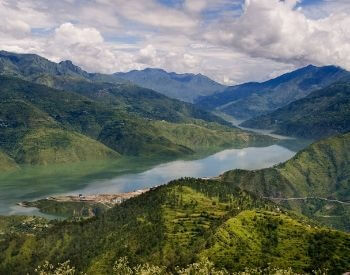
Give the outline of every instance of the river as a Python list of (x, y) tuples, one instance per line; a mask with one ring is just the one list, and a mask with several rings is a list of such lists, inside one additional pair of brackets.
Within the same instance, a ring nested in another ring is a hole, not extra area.
[(294, 155), (296, 150), (291, 146), (275, 145), (264, 147), (250, 147), (242, 149), (228, 149), (209, 156), (191, 160), (161, 161), (154, 161), (138, 159), (130, 159), (117, 162), (100, 162), (84, 163), (69, 165), (32, 168), (25, 168), (13, 173), (0, 175), (0, 215), (25, 214), (32, 214), (39, 215), (37, 209), (27, 209), (17, 206), (16, 203), (27, 200), (32, 200), (46, 197), (51, 195), (74, 194), (96, 194), (125, 192), (157, 186), (182, 177), (212, 177), (217, 176), (226, 171), (237, 168), (244, 169), (257, 169), (269, 167), (289, 159)]

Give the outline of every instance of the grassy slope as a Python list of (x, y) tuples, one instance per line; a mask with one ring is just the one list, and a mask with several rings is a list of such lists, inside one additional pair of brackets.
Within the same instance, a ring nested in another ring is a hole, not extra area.
[(350, 268), (350, 238), (348, 234), (316, 227), (304, 219), (288, 212), (279, 210), (275, 204), (258, 198), (246, 192), (238, 190), (231, 184), (214, 181), (183, 179), (158, 188), (137, 198), (132, 199), (96, 218), (76, 223), (66, 222), (56, 224), (43, 231), (39, 230), (32, 235), (20, 233), (5, 234), (0, 242), (0, 273), (20, 274), (31, 270), (45, 259), (55, 263), (70, 259), (72, 264), (90, 274), (109, 274), (114, 261), (121, 256), (127, 256), (132, 264), (143, 262), (168, 266), (170, 270), (177, 265), (183, 266), (198, 260), (200, 256), (206, 255), (218, 265), (233, 270), (240, 270), (244, 267), (264, 266), (270, 262), (279, 267), (291, 267), (298, 272), (321, 268), (329, 268), (335, 273), (340, 273)]
[(62, 163), (78, 161), (118, 158), (119, 154), (99, 142), (65, 127), (56, 121), (46, 113), (30, 103), (20, 100), (12, 99), (0, 103), (1, 108), (0, 113), (0, 118), (3, 124), (2, 130), (0, 136), (1, 146), (5, 152), (13, 158), (18, 164), (39, 164), (44, 165), (56, 163)]
[(311, 93), (308, 97), (294, 102), (272, 113), (246, 121), (242, 125), (246, 127), (256, 128), (271, 129), (280, 134), (310, 138), (318, 138), (346, 132), (350, 130), (350, 83), (341, 83), (335, 84), (324, 89)]
[[(211, 129), (220, 129), (224, 127), (214, 123), (208, 126), (203, 122), (199, 122), (195, 117), (204, 117), (202, 111), (198, 111), (191, 105), (168, 99), (163, 96), (158, 97), (155, 92), (147, 90), (148, 94), (141, 96), (142, 91), (130, 92), (128, 101), (137, 103), (114, 106), (93, 100), (75, 93), (57, 90), (17, 79), (1, 76), (0, 81), (0, 97), (1, 101), (0, 118), (0, 147), (10, 156), (20, 163), (43, 164), (47, 163), (109, 158), (116, 157), (119, 153), (125, 155), (148, 156), (161, 155), (171, 157), (177, 157), (195, 153), (189, 143), (187, 147), (180, 143), (152, 119), (147, 118), (146, 112), (152, 113), (155, 118), (164, 118), (173, 123), (183, 123), (178, 125), (168, 123), (169, 127), (178, 127), (186, 128), (196, 134), (188, 123), (202, 123), (202, 128), (209, 128), (205, 133), (198, 132), (198, 140), (202, 139), (204, 134)], [(225, 128), (232, 133), (230, 137), (223, 137), (229, 145), (243, 144), (249, 145), (251, 140), (246, 140), (244, 134), (235, 129)], [(218, 140), (216, 144), (207, 144), (203, 142), (200, 148), (211, 149), (207, 146), (220, 147), (223, 142)], [(271, 143), (272, 139), (268, 137), (256, 136), (257, 140), (264, 142)], [(139, 103), (146, 97), (148, 101), (144, 104)], [(154, 109), (159, 107), (159, 113)], [(127, 108), (132, 108), (132, 112)]]
[(0, 151), (0, 171), (3, 172), (9, 171), (13, 170), (17, 168), (16, 162), (7, 155), (4, 153)]
[(104, 83), (98, 82), (91, 82), (84, 80), (74, 78), (60, 77), (54, 77), (46, 75), (34, 80), (40, 83), (50, 84), (48, 86), (77, 93), (96, 101), (111, 105), (115, 108), (121, 109), (148, 119), (165, 120), (171, 122), (182, 122), (191, 119), (200, 119), (212, 122), (216, 122), (225, 125), (229, 125), (225, 121), (209, 112), (198, 108), (191, 104), (174, 99), (169, 98), (161, 94), (149, 89), (139, 87), (132, 84), (117, 84), (108, 82)]
[[(349, 186), (350, 182), (350, 133), (348, 133), (317, 142), (300, 152), (290, 160), (273, 168), (254, 171), (249, 171), (235, 170), (224, 173), (221, 177), (222, 181), (234, 183), (237, 186), (263, 196), (279, 198), (304, 197), (318, 197), (348, 201), (350, 198)], [(281, 203), (312, 217), (322, 216), (327, 216), (331, 213), (329, 219), (320, 217), (319, 220), (329, 225), (348, 230), (350, 230), (350, 224), (349, 220), (350, 206), (330, 202), (326, 203), (318, 200), (309, 200), (304, 203), (300, 202), (288, 202), (282, 201)]]
[(175, 143), (185, 146), (195, 151), (232, 147), (233, 146), (236, 148), (245, 147), (249, 144), (251, 146), (267, 145), (269, 140), (264, 137), (248, 132), (244, 132), (238, 129), (235, 129), (219, 125), (196, 121), (190, 123), (174, 124), (163, 121), (156, 121), (152, 123), (158, 131), (160, 135)]
[[(325, 229), (314, 228), (301, 221), (292, 218), (288, 215), (264, 211), (244, 211), (235, 217), (227, 220), (217, 231), (214, 236), (213, 245), (202, 253), (207, 256), (219, 266), (225, 267), (231, 269), (243, 268), (249, 266), (267, 266), (268, 264), (282, 268), (288, 269), (290, 267), (299, 272), (304, 271), (311, 271), (311, 266), (315, 269), (321, 268), (331, 270), (331, 272), (338, 272), (342, 270), (342, 266), (347, 266), (349, 261), (343, 252), (349, 251), (349, 235)], [(331, 252), (327, 256), (327, 251)], [(343, 255), (339, 257), (335, 255)]]
[(31, 54), (19, 54), (0, 51), (0, 75), (16, 77), (53, 88), (75, 92), (94, 100), (120, 107), (127, 108), (130, 112), (140, 114), (141, 116), (156, 119), (163, 119), (176, 122), (191, 118), (202, 119), (209, 121), (213, 121), (225, 124), (225, 121), (215, 116), (210, 113), (178, 100), (171, 99), (159, 93), (152, 90), (139, 87), (114, 75), (97, 74), (89, 73), (76, 66), (70, 61), (55, 63), (37, 55)]
[(92, 139), (78, 133), (58, 129), (38, 128), (27, 133), (20, 142), (15, 151), (16, 160), (21, 163), (36, 165), (45, 165), (57, 163), (66, 163), (92, 160), (115, 159), (120, 157), (119, 153)]

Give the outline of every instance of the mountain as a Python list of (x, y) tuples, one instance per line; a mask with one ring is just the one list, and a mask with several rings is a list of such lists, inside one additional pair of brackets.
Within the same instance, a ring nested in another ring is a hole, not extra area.
[(225, 86), (218, 83), (201, 74), (177, 74), (173, 72), (169, 73), (161, 69), (156, 69), (149, 68), (142, 70), (135, 70), (125, 73), (116, 73), (115, 76), (122, 79), (128, 80), (140, 86), (154, 90), (169, 97), (178, 99), (183, 101), (192, 102), (201, 96), (207, 96), (224, 90)]
[[(43, 165), (78, 161), (120, 158), (122, 156), (159, 156), (172, 158), (192, 154), (199, 150), (210, 150), (252, 144), (272, 143), (273, 139), (246, 132), (209, 121), (222, 120), (204, 111), (199, 110), (192, 105), (168, 98), (153, 91), (132, 86), (130, 90), (112, 88), (116, 97), (115, 101), (107, 103), (105, 99), (101, 100), (94, 100), (74, 92), (55, 89), (13, 77), (0, 76), (0, 149), (11, 159), (20, 164)], [(189, 134), (188, 138), (177, 139), (160, 125), (161, 120), (168, 121), (170, 127), (177, 123)], [(87, 81), (82, 81), (87, 88), (81, 90), (83, 94), (104, 84), (87, 85)], [(207, 136), (221, 136), (221, 139), (212, 139), (212, 143), (207, 143)], [(195, 148), (190, 143), (201, 144)], [(7, 167), (9, 162), (3, 163)]]
[(315, 90), (325, 87), (342, 80), (350, 80), (350, 73), (338, 67), (332, 66), (318, 67), (310, 65), (262, 83), (255, 83), (255, 82), (229, 87), (222, 92), (206, 97), (202, 97), (196, 101), (197, 106), (207, 109), (217, 109), (240, 120), (245, 120), (269, 113), (294, 101), (305, 97)]
[[(300, 152), (290, 160), (284, 163), (271, 168), (254, 171), (233, 170), (223, 174), (221, 178), (222, 181), (231, 183), (238, 187), (254, 193), (260, 196), (272, 198), (283, 205), (323, 222), (325, 224), (350, 231), (350, 194), (349, 190), (350, 176), (350, 133), (329, 138), (315, 143)], [(284, 200), (287, 198), (301, 198), (298, 200)]]
[(38, 77), (45, 75), (56, 77), (64, 77), (70, 79), (75, 79), (93, 81), (100, 81), (118, 83), (125, 83), (125, 81), (114, 76), (94, 73), (89, 73), (83, 70), (79, 67), (75, 65), (69, 60), (64, 61), (57, 63), (47, 60), (47, 59), (35, 54), (22, 54), (3, 51), (0, 51), (0, 75), (12, 76), (22, 78), (26, 80), (33, 81)]
[(244, 122), (242, 126), (247, 127), (269, 129), (277, 133), (290, 136), (294, 136), (306, 138), (316, 139), (350, 131), (350, 82), (334, 84), (326, 88), (312, 92), (309, 96), (294, 102), (269, 114), (258, 117)]
[(37, 55), (31, 54), (20, 54), (0, 51), (0, 75), (11, 76), (60, 90), (68, 91), (78, 93), (95, 101), (99, 101), (104, 104), (113, 105), (112, 107), (136, 114), (148, 119), (157, 119), (178, 122), (195, 118), (218, 123), (229, 126), (230, 125), (218, 117), (196, 107), (191, 104), (172, 99), (152, 90), (139, 87), (127, 81), (121, 79), (113, 75), (95, 74), (84, 71), (70, 61), (64, 61), (59, 63), (55, 63)]
[[(341, 202), (349, 199), (350, 134), (344, 134), (317, 142), (297, 154), (293, 159), (271, 168), (254, 171), (235, 170), (227, 172), (218, 178), (209, 180), (186, 178), (173, 181), (122, 203), (108, 210), (102, 215), (87, 220), (44, 223), (42, 219), (29, 219), (25, 217), (0, 217), (0, 229), (2, 233), (0, 241), (0, 274), (20, 274), (32, 272), (35, 267), (42, 264), (46, 260), (53, 264), (70, 260), (70, 264), (89, 274), (113, 274), (113, 264), (123, 257), (127, 257), (131, 266), (147, 263), (166, 267), (169, 272), (175, 272), (177, 266), (184, 267), (207, 257), (218, 268), (232, 273), (242, 271), (248, 268), (264, 268), (291, 269), (288, 274), (303, 274), (318, 270), (326, 270), (330, 274), (341, 274), (350, 269), (350, 234), (323, 227), (319, 224), (331, 220), (336, 223), (331, 225), (350, 230), (349, 219), (349, 206)], [(299, 210), (310, 218), (298, 214)]]

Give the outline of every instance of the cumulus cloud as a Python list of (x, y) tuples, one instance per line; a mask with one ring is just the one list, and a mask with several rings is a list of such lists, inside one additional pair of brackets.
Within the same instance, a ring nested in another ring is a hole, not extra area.
[(11, 51), (36, 53), (55, 61), (69, 59), (87, 71), (110, 73), (148, 67), (159, 67), (169, 71), (201, 73), (226, 84), (234, 84), (246, 81), (260, 81), (310, 63), (318, 65), (333, 64), (350, 69), (350, 16), (350, 4), (348, 0), (325, 0), (316, 4), (303, 5), (304, 0), (183, 0), (174, 5), (164, 5), (160, 0), (88, 0), (82, 5), (80, 0), (49, 1), (45, 0), (0, 0), (0, 43), (2, 49)]
[(293, 0), (246, 0), (243, 13), (240, 17), (227, 19), (227, 18), (211, 28), (204, 36), (210, 41), (243, 53), (253, 57), (259, 57), (287, 63), (292, 63), (298, 65), (303, 65), (308, 63), (321, 64), (336, 64), (344, 67), (350, 69), (350, 29), (346, 26), (350, 26), (350, 17), (345, 13), (341, 12), (319, 19), (313, 19), (307, 18), (302, 9), (295, 6), (301, 1)]
[(55, 37), (54, 35), (55, 42), (59, 43), (63, 45), (85, 44), (86, 45), (92, 44), (93, 45), (100, 44), (104, 42), (104, 40), (102, 36), (99, 31), (94, 28), (78, 28), (73, 25), (74, 24), (69, 23), (65, 23), (58, 27), (55, 31)]

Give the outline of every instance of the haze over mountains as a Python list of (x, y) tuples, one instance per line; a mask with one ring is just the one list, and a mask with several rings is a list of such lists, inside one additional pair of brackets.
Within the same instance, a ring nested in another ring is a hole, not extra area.
[(129, 80), (136, 84), (146, 88), (152, 89), (166, 95), (167, 96), (189, 102), (193, 102), (199, 97), (212, 95), (212, 94), (221, 92), (227, 87), (216, 82), (201, 74), (178, 74), (173, 72), (169, 73), (161, 69), (153, 69), (149, 68), (139, 71), (136, 70), (125, 73), (117, 73), (113, 75), (123, 79)]
[(222, 92), (211, 96), (201, 98), (195, 103), (200, 107), (212, 110), (219, 110), (240, 120), (244, 120), (271, 112), (292, 102), (307, 96), (313, 91), (317, 89), (323, 88), (333, 83), (340, 81), (350, 81), (350, 73), (339, 67), (332, 66), (318, 67), (310, 65), (262, 83), (251, 82), (235, 86), (229, 87)]
[[(232, 128), (229, 123), (218, 117), (189, 103), (169, 98), (152, 90), (143, 88), (109, 75), (89, 74), (67, 60), (58, 64), (36, 55), (20, 54), (0, 52), (0, 106), (0, 147), (2, 151), (1, 159), (6, 169), (13, 167), (12, 163), (25, 164), (48, 164), (97, 159), (118, 158), (122, 155), (142, 156), (159, 155), (170, 157), (192, 154), (196, 151), (205, 150), (211, 147), (223, 147), (235, 144), (239, 145), (272, 140), (271, 138), (263, 137)], [(201, 143), (196, 142), (190, 137), (195, 134), (202, 135)]]
[(33, 0), (0, 0), (0, 275), (329, 275), (350, 274), (350, 0), (68, 0), (60, 1)]
[[(233, 170), (213, 179), (197, 179), (187, 178), (174, 181), (110, 208), (106, 207), (94, 218), (75, 217), (64, 222), (49, 222), (44, 219), (21, 217), (0, 217), (0, 274), (20, 274), (33, 272), (34, 267), (42, 264), (47, 260), (55, 264), (70, 260), (77, 270), (91, 274), (114, 274), (113, 263), (126, 255), (132, 266), (150, 263), (177, 275), (177, 266), (184, 267), (208, 258), (215, 267), (230, 272), (239, 272), (247, 268), (263, 268), (270, 264), (279, 269), (292, 268), (293, 272), (306, 273), (319, 268), (338, 275), (350, 269), (350, 225), (349, 182), (350, 149), (350, 79), (348, 71), (332, 66), (321, 67), (309, 66), (262, 83), (248, 83), (226, 88), (201, 75), (167, 73), (162, 70), (153, 69), (113, 75), (88, 73), (69, 61), (55, 63), (39, 56), (0, 52), (0, 171), (11, 176), (11, 171), (30, 165), (47, 165), (85, 161), (114, 160), (131, 157), (172, 159), (234, 147), (267, 146), (277, 142), (275, 138), (241, 130), (210, 111), (220, 111), (240, 119), (252, 118), (241, 124), (247, 127), (268, 129), (282, 134), (318, 140), (290, 160), (266, 169), (249, 171)], [(48, 213), (73, 212), (82, 207), (78, 201), (74, 207), (67, 201), (57, 202), (50, 208), (43, 199), (39, 204)], [(170, 97), (177, 97), (186, 101), (198, 101), (196, 105)]]
[(316, 139), (350, 131), (350, 82), (341, 82), (313, 92), (304, 98), (293, 102), (288, 105), (268, 114), (251, 119), (242, 123), (243, 127), (266, 129), (272, 130), (277, 133), (289, 136), (294, 136), (306, 138)]

